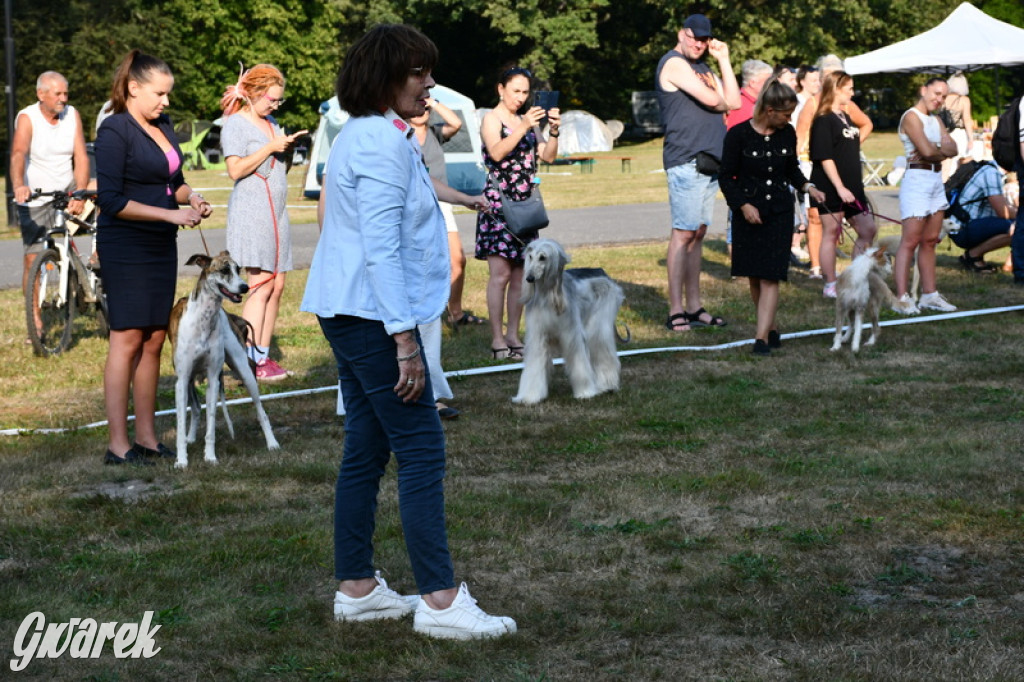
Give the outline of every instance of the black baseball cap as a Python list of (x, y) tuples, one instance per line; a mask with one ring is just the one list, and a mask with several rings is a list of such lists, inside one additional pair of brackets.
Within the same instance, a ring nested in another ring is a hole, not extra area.
[(686, 18), (683, 25), (684, 30), (689, 28), (695, 38), (712, 38), (712, 28), (710, 20), (704, 15), (700, 14), (693, 14)]

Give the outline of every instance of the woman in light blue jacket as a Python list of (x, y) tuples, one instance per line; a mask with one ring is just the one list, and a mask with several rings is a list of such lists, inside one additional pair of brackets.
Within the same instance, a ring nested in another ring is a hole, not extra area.
[[(335, 513), (335, 577), (340, 581), (334, 602), (335, 619), (345, 621), (400, 617), (415, 612), (414, 630), (436, 637), (463, 639), (499, 636), (517, 631), (512, 618), (491, 616), (477, 607), (464, 582), (457, 589), (447, 539), (444, 510), (445, 443), (416, 328), (439, 317), (446, 309), (450, 281), (447, 234), (437, 195), (406, 119), (423, 114), (438, 56), (435, 45), (419, 31), (405, 25), (380, 25), (372, 29), (350, 49), (336, 83), (339, 103), (351, 116), (334, 143), (326, 166), (320, 209), (322, 232), (312, 263), (301, 310), (315, 313), (337, 361), (347, 414), (343, 457), (336, 486)], [(405, 540), (420, 596), (404, 597), (388, 587), (373, 566), (373, 538), (378, 488), (392, 451), (398, 464), (399, 506)], [(442, 190), (443, 200), (460, 202)]]

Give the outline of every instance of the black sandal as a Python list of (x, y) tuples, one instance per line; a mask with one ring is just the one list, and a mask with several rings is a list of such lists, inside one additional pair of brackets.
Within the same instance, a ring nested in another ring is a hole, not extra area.
[[(702, 307), (693, 313), (683, 313), (691, 327), (723, 327), (727, 325), (724, 319), (710, 314)], [(710, 318), (710, 322), (705, 322), (700, 319), (701, 315), (708, 315)]]
[(669, 330), (675, 332), (684, 332), (691, 331), (691, 327), (690, 322), (686, 313), (677, 313), (668, 317), (664, 326)]

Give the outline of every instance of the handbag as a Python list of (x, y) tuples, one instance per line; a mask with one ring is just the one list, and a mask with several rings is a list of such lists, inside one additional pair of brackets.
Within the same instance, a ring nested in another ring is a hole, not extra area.
[(711, 176), (718, 175), (720, 166), (720, 159), (717, 157), (707, 152), (702, 151), (697, 153), (696, 158), (696, 170), (701, 174)]
[(502, 203), (502, 213), (505, 219), (506, 228), (517, 238), (521, 239), (549, 225), (549, 220), (539, 186), (534, 184), (529, 198), (517, 201), (513, 199), (494, 183), (501, 197)]

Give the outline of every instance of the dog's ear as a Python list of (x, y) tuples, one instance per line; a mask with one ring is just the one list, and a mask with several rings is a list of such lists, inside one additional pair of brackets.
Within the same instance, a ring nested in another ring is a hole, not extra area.
[(193, 254), (186, 262), (187, 265), (197, 265), (203, 269), (207, 268), (212, 261), (210, 257), (204, 254)]
[(874, 251), (872, 255), (873, 258), (880, 266), (885, 267), (888, 263), (888, 255), (885, 249), (879, 248)]
[(535, 289), (534, 284), (527, 281), (525, 277), (523, 277), (521, 288), (521, 293), (519, 302), (524, 305), (529, 304), (534, 295)]
[(563, 280), (564, 266), (565, 262), (562, 258), (565, 256), (564, 252), (560, 252), (558, 266), (555, 272), (553, 292), (553, 304), (556, 314), (560, 315), (564, 313), (566, 308), (565, 294), (563, 288)]

